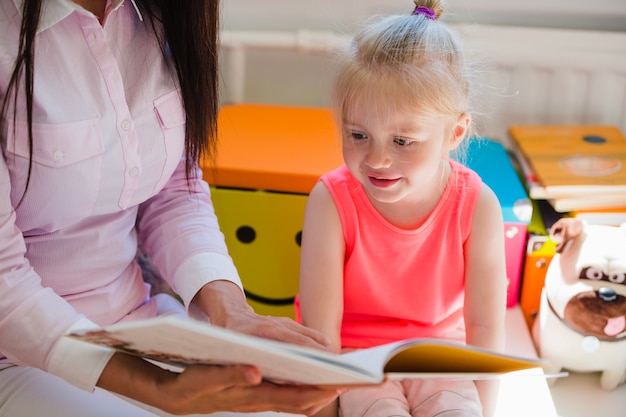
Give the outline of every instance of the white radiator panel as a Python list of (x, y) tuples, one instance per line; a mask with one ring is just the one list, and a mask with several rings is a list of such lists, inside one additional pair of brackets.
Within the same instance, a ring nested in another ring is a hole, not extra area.
[[(484, 104), (476, 118), (479, 133), (508, 143), (506, 131), (510, 124), (615, 124), (626, 134), (626, 33), (544, 29), (513, 27), (455, 25), (464, 42), (468, 56), (478, 59), (487, 65), (484, 82)], [(227, 31), (222, 34), (223, 103), (250, 102), (310, 106), (328, 106), (333, 71), (332, 54), (349, 42), (349, 36), (325, 32), (306, 31), (288, 32), (250, 31)]]

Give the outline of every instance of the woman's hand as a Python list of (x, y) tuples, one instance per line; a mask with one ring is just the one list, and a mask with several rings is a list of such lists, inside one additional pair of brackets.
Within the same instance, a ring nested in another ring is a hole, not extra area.
[(247, 412), (274, 411), (310, 415), (317, 413), (320, 409), (335, 399), (341, 392), (337, 389), (320, 389), (309, 386), (279, 385), (263, 381), (260, 374), (255, 368), (247, 366), (193, 366), (188, 368), (183, 372), (165, 383), (159, 391), (173, 396), (161, 406), (164, 410), (174, 414), (205, 413), (220, 411)]
[(236, 331), (270, 339), (278, 340), (319, 349), (327, 350), (329, 343), (329, 338), (322, 334), (310, 328), (301, 325), (289, 318), (285, 317), (260, 316), (252, 311), (229, 316), (226, 321), (224, 327)]
[[(242, 365), (222, 366), (197, 365), (188, 367), (180, 373), (168, 371), (137, 357), (115, 352), (103, 371), (98, 382), (98, 386), (174, 414), (202, 414), (220, 411), (243, 412), (273, 411), (311, 415), (316, 413), (337, 398), (345, 387), (327, 388), (308, 386), (275, 384), (263, 380), (261, 374), (255, 367)], [(328, 338), (316, 331), (301, 325), (288, 318), (260, 316), (249, 307), (240, 288), (228, 281), (215, 281), (204, 286), (193, 302), (210, 317), (212, 323), (235, 331), (257, 336), (327, 350)]]
[(137, 357), (115, 352), (98, 381), (98, 387), (123, 395), (173, 414), (202, 414), (220, 411), (247, 412), (273, 411), (312, 415), (334, 400), (342, 392), (342, 388), (320, 388), (309, 386), (279, 385), (264, 381), (256, 368), (242, 365), (222, 366), (197, 365), (188, 367), (181, 373), (168, 371)]
[(214, 281), (204, 286), (194, 300), (195, 304), (209, 316), (212, 323), (238, 332), (319, 349), (327, 350), (330, 341), (328, 337), (317, 331), (299, 324), (290, 318), (262, 316), (255, 313), (251, 307), (246, 303), (245, 298), (239, 287), (228, 281)]
[[(161, 409), (172, 414), (205, 414), (219, 411), (246, 412), (272, 411), (298, 414), (313, 415), (332, 402), (344, 391), (345, 387), (319, 387), (299, 385), (276, 384), (263, 380), (261, 374), (255, 367), (242, 365), (222, 366), (197, 365), (188, 367), (180, 373), (168, 371), (136, 357), (120, 353), (115, 353), (104, 370), (98, 382), (100, 387)], [(289, 318), (260, 316), (248, 305), (240, 288), (230, 281), (214, 281), (204, 286), (193, 301), (210, 319), (212, 323), (234, 331), (314, 348), (327, 350), (329, 339), (321, 333), (301, 325)]]

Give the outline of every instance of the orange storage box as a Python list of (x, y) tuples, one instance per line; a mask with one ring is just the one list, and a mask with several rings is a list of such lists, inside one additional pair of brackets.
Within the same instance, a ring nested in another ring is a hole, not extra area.
[(210, 185), (237, 188), (256, 189), (308, 194), (320, 176), (342, 164), (341, 143), (330, 109), (253, 104), (225, 105), (220, 112), (218, 120), (218, 146), (217, 156), (214, 164), (208, 160), (203, 161), (204, 178)]

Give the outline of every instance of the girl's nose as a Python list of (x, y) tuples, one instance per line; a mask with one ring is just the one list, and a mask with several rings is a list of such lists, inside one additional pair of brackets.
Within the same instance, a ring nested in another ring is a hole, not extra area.
[(372, 143), (367, 150), (367, 154), (365, 158), (365, 162), (369, 167), (377, 169), (389, 167), (391, 164), (391, 159), (388, 151), (385, 146), (377, 143)]

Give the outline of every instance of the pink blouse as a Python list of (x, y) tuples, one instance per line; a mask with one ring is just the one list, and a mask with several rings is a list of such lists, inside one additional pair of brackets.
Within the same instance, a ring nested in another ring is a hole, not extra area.
[[(156, 306), (134, 260), (138, 242), (151, 256), (156, 266), (187, 306), (200, 288), (211, 280), (226, 279), (241, 285), (215, 217), (207, 184), (196, 178), (188, 189), (183, 158), (185, 117), (178, 85), (166, 65), (152, 33), (132, 1), (110, 1), (102, 26), (95, 16), (68, 0), (46, 0), (36, 41), (33, 129), (34, 139), (32, 172), (27, 193), (23, 196), (28, 167), (28, 150), (25, 98), (19, 93), (15, 120), (12, 96), (7, 115), (1, 122), (0, 193), (0, 357), (9, 362), (42, 368), (84, 389), (92, 389), (111, 353), (61, 337), (71, 328), (104, 325), (122, 320), (157, 315)], [(4, 99), (17, 51), (23, 0), (0, 2), (0, 99)]]

